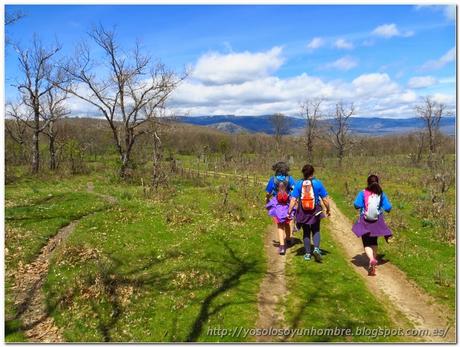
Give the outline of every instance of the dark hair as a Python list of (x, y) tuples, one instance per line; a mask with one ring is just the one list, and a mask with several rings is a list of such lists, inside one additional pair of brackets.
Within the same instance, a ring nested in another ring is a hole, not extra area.
[(314, 174), (314, 167), (312, 165), (308, 164), (307, 164), (303, 166), (302, 171), (304, 178), (304, 179), (308, 179), (310, 177)]
[(379, 180), (378, 176), (372, 174), (367, 178), (367, 182), (368, 186), (367, 185), (367, 190), (371, 191), (371, 192), (376, 194), (381, 195), (383, 191), (382, 190), (381, 186), (379, 184)]
[(274, 170), (276, 175), (282, 175), (287, 176), (290, 169), (288, 165), (284, 162), (281, 161), (276, 163), (272, 166), (272, 170)]

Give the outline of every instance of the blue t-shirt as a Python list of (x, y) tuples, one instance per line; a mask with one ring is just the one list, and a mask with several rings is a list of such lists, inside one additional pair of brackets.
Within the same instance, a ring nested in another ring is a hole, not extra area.
[[(356, 209), (360, 209), (360, 213), (363, 214), (365, 206), (364, 191), (360, 191), (357, 195), (355, 201), (354, 200), (354, 205)], [(392, 206), (384, 192), (382, 192), (380, 204), (380, 209), (384, 210), (384, 211), (388, 212), (391, 210)]]
[[(320, 198), (324, 198), (328, 196), (328, 194), (324, 186), (321, 181), (315, 178), (312, 178), (313, 191), (315, 196), (315, 203), (316, 205), (320, 204)], [(292, 192), (291, 196), (296, 199), (301, 197), (302, 185), (304, 180), (300, 178), (294, 186), (293, 192)]]
[[(276, 191), (276, 187), (274, 179), (274, 176), (272, 176), (269, 180), (266, 187), (266, 192), (273, 195), (277, 193)], [(294, 178), (291, 176), (289, 176), (289, 180), (287, 192), (290, 193), (296, 182)], [(277, 176), (280, 178), (284, 178), (287, 176)]]

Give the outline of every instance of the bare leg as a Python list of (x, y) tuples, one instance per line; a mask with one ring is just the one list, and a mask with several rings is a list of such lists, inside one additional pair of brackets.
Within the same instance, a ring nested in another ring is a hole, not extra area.
[(377, 247), (375, 246), (371, 246), (373, 247), (366, 246), (368, 247), (364, 247), (365, 252), (369, 259), (369, 261), (373, 261), (371, 260), (375, 259), (374, 254), (374, 247)]
[(378, 260), (377, 259), (378, 246), (373, 246), (375, 245), (371, 246), (374, 258), (374, 259)]
[(280, 246), (284, 246), (285, 244), (285, 239), (284, 241), (285, 235), (285, 229), (283, 224), (278, 224), (278, 233)]
[(285, 231), (286, 239), (288, 242), (291, 238), (291, 225), (288, 223), (286, 223), (285, 226)]

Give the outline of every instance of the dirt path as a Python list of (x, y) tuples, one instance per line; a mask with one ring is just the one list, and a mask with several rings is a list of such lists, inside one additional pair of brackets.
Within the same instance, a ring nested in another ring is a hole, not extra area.
[[(63, 244), (68, 237), (73, 232), (80, 219), (72, 222), (58, 231), (56, 235), (49, 239), (48, 243), (42, 248), (37, 258), (32, 262), (18, 269), (15, 275), (16, 291), (15, 303), (18, 308), (18, 314), (16, 318), (22, 320), (22, 328), (26, 337), (32, 342), (64, 342), (62, 331), (55, 325), (52, 317), (50, 316), (45, 303), (45, 296), (42, 288), (48, 272), (51, 257), (55, 250)], [(115, 198), (111, 196), (100, 194), (96, 194), (112, 204), (116, 202)], [(87, 191), (93, 193), (94, 187), (90, 181), (87, 186)]]
[[(422, 340), (432, 342), (455, 342), (455, 326), (450, 326), (446, 317), (448, 309), (439, 304), (412, 281), (408, 279), (405, 273), (395, 266), (388, 262), (378, 265), (376, 278), (367, 276), (367, 258), (363, 252), (362, 243), (351, 231), (351, 223), (348, 219), (337, 207), (331, 200), (331, 210), (330, 227), (333, 238), (339, 243), (354, 266), (355, 271), (361, 275), (370, 291), (384, 305), (393, 321), (399, 326), (406, 327), (409, 320), (416, 329), (427, 329), (432, 333), (434, 329), (449, 329), (444, 337), (430, 336), (423, 336)], [(268, 269), (259, 293), (259, 315), (257, 327), (279, 327), (283, 320), (283, 312), (276, 312), (277, 301), (281, 293), (285, 293), (286, 288), (285, 279), (285, 258), (281, 262), (276, 252), (276, 248), (272, 246), (272, 240), (277, 240), (276, 231), (273, 227), (273, 232), (268, 232), (265, 241), (265, 245), (268, 258)], [(210, 175), (228, 176), (232, 174), (209, 171)], [(260, 337), (259, 341), (272, 341), (266, 337)], [(191, 169), (191, 173), (199, 171)]]
[[(276, 243), (278, 239), (276, 227), (273, 225), (268, 228), (264, 241), (264, 245), (267, 257), (267, 270), (264, 278), (262, 282), (258, 296), (258, 311), (259, 313), (256, 327), (261, 329), (282, 328), (284, 323), (284, 312), (280, 310), (279, 304), (281, 299), (285, 296), (286, 292), (285, 271), (286, 257), (278, 255), (278, 249)], [(274, 341), (274, 336), (257, 336), (257, 342), (267, 342)]]
[[(390, 314), (397, 324), (400, 319), (400, 312), (418, 329), (429, 329), (431, 332), (434, 329), (446, 329), (449, 325), (446, 316), (446, 309), (440, 305), (436, 304), (434, 299), (427, 294), (414, 283), (408, 279), (404, 272), (389, 262), (384, 263), (377, 266), (377, 276), (371, 278), (367, 274), (367, 268), (368, 262), (367, 258), (363, 253), (362, 241), (351, 232), (351, 224), (347, 217), (338, 209), (335, 203), (331, 200), (331, 207), (330, 230), (333, 237), (342, 247), (346, 255), (354, 265), (355, 271), (361, 275), (370, 290), (376, 297), (384, 302), (385, 306), (389, 308)], [(455, 342), (455, 326), (452, 326), (445, 337), (424, 337), (424, 340), (432, 342)]]

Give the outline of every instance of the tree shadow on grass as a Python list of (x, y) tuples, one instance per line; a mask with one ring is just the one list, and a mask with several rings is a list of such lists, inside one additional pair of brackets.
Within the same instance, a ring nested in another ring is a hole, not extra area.
[[(201, 305), (199, 311), (183, 341), (197, 341), (202, 334), (204, 326), (209, 319), (228, 307), (234, 305), (242, 305), (256, 302), (257, 299), (244, 300), (244, 299), (231, 302), (216, 302), (223, 294), (242, 283), (242, 276), (260, 271), (256, 260), (247, 260), (240, 256), (226, 243), (222, 242), (225, 250), (219, 254), (218, 259), (206, 258), (202, 264), (194, 264), (178, 261), (174, 269), (165, 270), (166, 266), (179, 259), (181, 253), (172, 251), (159, 258), (154, 254), (147, 254), (138, 257), (147, 259), (137, 266), (126, 269), (126, 261), (120, 259), (113, 255), (109, 255), (103, 262), (98, 260), (95, 273), (90, 273), (84, 281), (83, 288), (77, 289), (73, 288), (65, 293), (57, 294), (52, 300), (48, 300), (47, 311), (47, 316), (52, 315), (59, 307), (60, 311), (65, 310), (71, 306), (74, 300), (81, 299), (82, 291), (98, 284), (99, 295), (95, 298), (91, 297), (87, 299), (93, 316), (96, 321), (96, 328), (104, 342), (118, 342), (113, 336), (113, 330), (128, 308), (123, 302), (119, 294), (121, 288), (129, 286), (144, 292), (152, 292), (173, 293), (182, 297), (181, 292), (188, 293), (194, 290), (202, 290), (204, 286), (209, 286), (209, 293), (205, 298), (187, 299), (189, 303)], [(183, 273), (189, 274), (192, 270), (202, 272), (209, 272), (209, 263), (215, 263), (225, 274), (214, 272), (214, 276), (225, 276), (217, 288), (213, 284), (196, 281), (188, 282), (186, 287), (181, 287), (176, 284), (177, 275)], [(173, 317), (173, 334), (169, 337), (173, 339), (177, 332), (177, 317)], [(255, 293), (246, 293), (243, 289), (239, 289), (242, 298)], [(100, 304), (104, 297), (104, 305)], [(53, 297), (52, 293), (48, 296)]]
[[(353, 306), (356, 293), (338, 290), (334, 287), (341, 285), (331, 283), (332, 280), (327, 272), (320, 271), (315, 273), (314, 278), (315, 282), (321, 283), (321, 286), (316, 286), (308, 285), (308, 295), (298, 295), (299, 302), (292, 311), (293, 313), (286, 323), (294, 332), (296, 328), (299, 336), (283, 336), (283, 342), (291, 342), (294, 337), (296, 342), (349, 342), (352, 338), (343, 334), (344, 329), (351, 329), (355, 332), (355, 328), (363, 325), (358, 319), (354, 320), (350, 310), (346, 309), (345, 303)], [(326, 329), (335, 329), (336, 327), (342, 331), (336, 331), (331, 334), (318, 333), (321, 329), (323, 333)], [(301, 334), (302, 329), (310, 329), (309, 333)], [(338, 304), (336, 303), (343, 303), (338, 307), (330, 307)], [(328, 303), (326, 307), (323, 306), (326, 301)]]
[(256, 261), (247, 261), (244, 259), (237, 256), (232, 248), (227, 243), (223, 242), (224, 247), (226, 248), (229, 259), (220, 262), (232, 267), (231, 275), (225, 278), (219, 287), (212, 291), (202, 302), (199, 314), (195, 319), (191, 330), (186, 339), (187, 342), (192, 342), (197, 340), (202, 334), (204, 324), (208, 321), (210, 317), (215, 315), (230, 305), (234, 305), (245, 304), (255, 302), (254, 300), (247, 300), (221, 304), (211, 309), (212, 305), (217, 298), (236, 286), (241, 283), (241, 277), (246, 274), (258, 272)]

